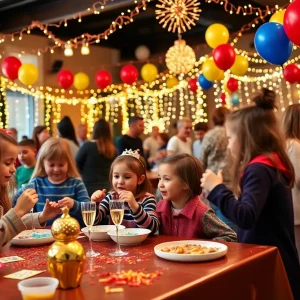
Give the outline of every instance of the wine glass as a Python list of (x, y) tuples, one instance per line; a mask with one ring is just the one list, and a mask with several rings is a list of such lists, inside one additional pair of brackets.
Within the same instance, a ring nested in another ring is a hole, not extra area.
[[(22, 192), (26, 191), (24, 190), (32, 189), (36, 190), (35, 183), (33, 182), (29, 182), (31, 183), (23, 184), (22, 185)], [(33, 208), (30, 210), (32, 222), (32, 231), (35, 232), (34, 220), (33, 216), (33, 212), (34, 208)]]
[(96, 215), (96, 203), (94, 202), (81, 202), (81, 208), (83, 220), (88, 229), (88, 233), (89, 239), (90, 248), (88, 252), (86, 253), (86, 257), (96, 257), (100, 255), (100, 253), (94, 251), (92, 247), (91, 232), (92, 227), (94, 223)]
[(109, 201), (110, 213), (112, 221), (116, 226), (117, 242), (117, 248), (114, 252), (108, 253), (112, 256), (123, 256), (128, 254), (128, 252), (125, 252), (121, 250), (119, 243), (119, 225), (122, 223), (124, 215), (124, 201), (113, 199)]

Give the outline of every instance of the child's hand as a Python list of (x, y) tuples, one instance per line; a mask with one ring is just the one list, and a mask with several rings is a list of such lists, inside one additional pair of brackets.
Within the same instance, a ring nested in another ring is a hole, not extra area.
[(213, 190), (216, 186), (222, 183), (223, 183), (222, 170), (219, 170), (217, 175), (213, 172), (211, 170), (207, 169), (203, 175), (201, 179), (201, 187), (209, 192)]
[(106, 194), (106, 189), (101, 190), (103, 191), (99, 190), (98, 190), (92, 194), (91, 201), (94, 202), (100, 202), (105, 198)]
[(123, 189), (120, 193), (119, 191), (119, 199), (125, 202), (127, 202), (130, 208), (133, 212), (134, 213), (136, 212), (139, 206), (132, 192), (124, 190)]
[(50, 202), (49, 199), (46, 199), (46, 203), (42, 212), (39, 216), (39, 220), (40, 224), (42, 224), (46, 222), (46, 221), (51, 219), (55, 217), (59, 214), (61, 213), (61, 208), (58, 207), (58, 203), (56, 202)]
[(17, 200), (16, 206), (14, 208), (15, 211), (20, 218), (22, 217), (30, 211), (34, 206), (38, 200), (38, 196), (35, 190), (33, 189), (28, 189), (24, 191)]
[(68, 197), (64, 197), (64, 198), (58, 201), (58, 207), (61, 208), (65, 207), (66, 205), (69, 209), (73, 208), (74, 204), (74, 200)]

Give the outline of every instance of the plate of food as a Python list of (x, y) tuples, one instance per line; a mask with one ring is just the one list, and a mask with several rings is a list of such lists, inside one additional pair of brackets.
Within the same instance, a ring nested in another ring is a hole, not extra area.
[[(151, 232), (151, 230), (142, 228), (125, 228), (127, 229), (123, 229), (119, 230), (119, 236), (118, 238), (120, 245), (127, 246), (134, 246), (139, 244), (143, 242)], [(108, 234), (111, 238), (113, 241), (117, 242), (117, 240), (116, 229), (112, 231), (108, 232)]]
[[(94, 241), (107, 241), (111, 240), (110, 236), (107, 234), (109, 231), (116, 230), (116, 226), (114, 225), (99, 225), (97, 226), (93, 226), (91, 230), (91, 239)], [(85, 227), (80, 230), (88, 237), (88, 229), (89, 228)], [(124, 229), (125, 227), (126, 226), (120, 225), (119, 224), (119, 229)]]
[(186, 240), (182, 241), (177, 241), (162, 243), (155, 246), (154, 249), (155, 254), (161, 258), (168, 260), (175, 261), (184, 262), (188, 262), (207, 261), (217, 259), (225, 255), (226, 255), (228, 249), (226, 245), (216, 242), (205, 241), (199, 240)]
[(23, 231), (12, 239), (11, 242), (12, 245), (23, 246), (35, 246), (47, 244), (54, 242), (55, 239), (53, 237), (50, 229), (35, 229), (34, 231), (32, 230), (27, 230)]

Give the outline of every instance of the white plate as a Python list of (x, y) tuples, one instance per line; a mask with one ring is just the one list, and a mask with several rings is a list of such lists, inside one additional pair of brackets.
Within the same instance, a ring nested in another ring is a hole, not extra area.
[[(132, 246), (137, 245), (143, 242), (151, 232), (149, 229), (139, 228), (125, 228), (127, 229), (123, 229), (119, 230), (119, 241), (120, 245), (128, 246)], [(112, 240), (117, 241), (116, 231), (115, 230), (108, 232), (109, 237), (110, 236)]]
[[(184, 262), (188, 262), (207, 261), (217, 259), (225, 255), (226, 255), (228, 249), (226, 245), (220, 243), (207, 241), (195, 240), (187, 240), (183, 241), (178, 241), (162, 243), (155, 246), (154, 249), (155, 254), (161, 258), (168, 260), (175, 261)], [(214, 253), (202, 254), (182, 254), (170, 253), (161, 251), (162, 248), (169, 247), (185, 245), (188, 244), (194, 244), (209, 247), (216, 247), (220, 250)]]
[(12, 245), (25, 246), (34, 246), (48, 244), (54, 242), (55, 240), (52, 235), (50, 229), (35, 229), (35, 232), (32, 232), (32, 230), (27, 230), (23, 231), (12, 239), (11, 242)]
[[(107, 241), (111, 240), (110, 236), (106, 233), (109, 231), (115, 230), (117, 226), (113, 225), (99, 225), (97, 226), (93, 226), (91, 232), (91, 239), (94, 241)], [(80, 230), (88, 237), (88, 229), (89, 228), (85, 227)], [(119, 224), (119, 229), (124, 229), (125, 227), (126, 226), (120, 225)]]

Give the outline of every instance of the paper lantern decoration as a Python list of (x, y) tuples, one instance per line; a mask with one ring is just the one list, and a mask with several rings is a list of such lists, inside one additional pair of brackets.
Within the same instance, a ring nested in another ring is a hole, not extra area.
[(29, 63), (27, 64), (22, 64), (18, 71), (18, 79), (25, 85), (31, 85), (35, 83), (37, 81), (39, 73), (38, 70), (35, 65)]
[(89, 79), (88, 75), (82, 72), (78, 72), (80, 73), (75, 74), (74, 79), (74, 87), (78, 90), (85, 90), (89, 85)]
[(68, 70), (62, 70), (58, 73), (57, 77), (57, 81), (62, 88), (65, 89), (69, 89), (72, 85), (74, 81), (74, 76), (72, 72)]
[(18, 78), (18, 71), (22, 64), (20, 60), (17, 58), (13, 56), (7, 56), (2, 62), (2, 72), (5, 76), (11, 80), (14, 80)]
[(143, 66), (141, 70), (141, 76), (146, 82), (150, 82), (155, 80), (157, 75), (158, 75), (158, 71), (156, 66), (152, 64), (148, 63)]
[(190, 71), (191, 71), (194, 66), (196, 61), (196, 57), (195, 53), (192, 48), (188, 46), (184, 40), (180, 39), (180, 40), (175, 41), (174, 46), (170, 47), (167, 53), (166, 54), (166, 64), (168, 69), (172, 72), (176, 74), (186, 74)]
[(102, 70), (98, 72), (97, 71), (95, 78), (96, 85), (101, 89), (104, 89), (112, 83), (112, 80), (111, 75), (108, 71)]
[(139, 74), (137, 68), (134, 66), (129, 64), (127, 65), (126, 65), (121, 69), (120, 74), (121, 79), (124, 83), (132, 85), (135, 81), (137, 81), (138, 77)]

